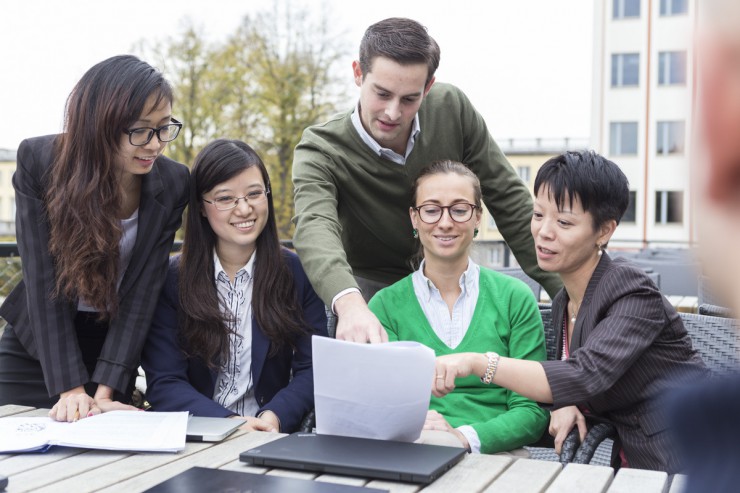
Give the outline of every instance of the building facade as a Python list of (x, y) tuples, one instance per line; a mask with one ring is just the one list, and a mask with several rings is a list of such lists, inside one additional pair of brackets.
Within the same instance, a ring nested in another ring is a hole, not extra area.
[(694, 61), (692, 34), (696, 17), (696, 0), (596, 0), (594, 14), (593, 99), (591, 133), (591, 147), (617, 163), (629, 178), (631, 194), (630, 206), (612, 241), (613, 246), (640, 248), (665, 246), (672, 247), (689, 246), (694, 240), (694, 227), (688, 158), (691, 144), (688, 138), (693, 121)]

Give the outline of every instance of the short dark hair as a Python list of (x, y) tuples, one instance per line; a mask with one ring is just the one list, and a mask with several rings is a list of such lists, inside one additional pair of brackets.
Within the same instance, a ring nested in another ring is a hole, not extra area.
[(547, 186), (549, 197), (555, 201), (560, 209), (567, 203), (571, 207), (575, 196), (579, 199), (584, 210), (592, 215), (594, 231), (610, 220), (614, 220), (619, 223), (629, 204), (629, 185), (626, 176), (616, 164), (591, 150), (568, 151), (545, 162), (538, 172), (534, 184), (534, 192), (536, 196), (542, 186)]
[(426, 64), (428, 69), (426, 85), (431, 81), (439, 65), (440, 57), (440, 49), (437, 43), (428, 33), (426, 27), (411, 19), (394, 17), (380, 21), (367, 28), (360, 44), (359, 62), (364, 77), (371, 72), (373, 60), (377, 57), (386, 57), (402, 65), (422, 63)]

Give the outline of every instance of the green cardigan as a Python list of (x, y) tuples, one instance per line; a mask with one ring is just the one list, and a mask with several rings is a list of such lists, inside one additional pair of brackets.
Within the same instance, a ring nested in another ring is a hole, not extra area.
[[(437, 356), (456, 353), (494, 351), (503, 356), (538, 361), (546, 360), (544, 333), (538, 307), (530, 289), (520, 280), (480, 267), (479, 295), (471, 323), (462, 341), (455, 349), (451, 349), (439, 339), (429, 324), (415, 295), (411, 275), (377, 293), (368, 305), (386, 329), (390, 340), (410, 340), (419, 342), (433, 349)], [(480, 440), (482, 453), (493, 453), (511, 450), (531, 443), (540, 438), (548, 422), (548, 413), (535, 402), (496, 385), (484, 385), (476, 375), (456, 380), (456, 389), (443, 398), (431, 397), (430, 408), (442, 414), (453, 428), (468, 424), (475, 429)]]
[(313, 287), (326, 304), (330, 305), (334, 296), (345, 288), (358, 287), (353, 275), (391, 285), (413, 271), (408, 262), (417, 249), (417, 242), (413, 239), (409, 212), (412, 182), (423, 168), (436, 160), (449, 159), (462, 162), (470, 167), (480, 180), (485, 205), (492, 214), (501, 233), (522, 267), (554, 296), (562, 285), (557, 275), (546, 273), (538, 268), (530, 225), (533, 208), (531, 194), (488, 132), (485, 122), (464, 94), (453, 85), (436, 82), (422, 103), (418, 113), (421, 130), (404, 166), (380, 157), (363, 142), (351, 120), (352, 109), (323, 123), (306, 128), (295, 150), (292, 173), (295, 190), (294, 245)]

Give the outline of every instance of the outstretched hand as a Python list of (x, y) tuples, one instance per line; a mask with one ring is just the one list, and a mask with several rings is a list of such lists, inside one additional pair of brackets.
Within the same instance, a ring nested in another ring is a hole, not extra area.
[(474, 367), (480, 358), (484, 359), (483, 367), (485, 367), (487, 360), (485, 355), (474, 353), (459, 353), (455, 354), (445, 355), (436, 358), (434, 379), (432, 385), (432, 392), (434, 396), (441, 397), (453, 391), (455, 387), (455, 379), (465, 377), (474, 373), (475, 371)]
[(347, 294), (339, 298), (335, 304), (335, 308), (337, 315), (336, 339), (362, 343), (379, 343), (388, 341), (387, 333), (375, 315), (371, 312), (366, 303), (360, 294), (355, 292)]

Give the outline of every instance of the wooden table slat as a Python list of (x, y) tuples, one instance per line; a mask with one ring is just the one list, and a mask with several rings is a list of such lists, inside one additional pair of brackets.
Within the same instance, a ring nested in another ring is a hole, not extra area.
[(87, 452), (83, 449), (72, 448), (64, 447), (54, 447), (47, 452), (43, 453), (27, 453), (12, 455), (0, 455), (4, 459), (0, 461), (0, 474), (8, 476), (19, 474), (29, 470), (39, 470), (44, 466), (51, 463), (65, 460), (72, 456)]
[(84, 453), (74, 455), (64, 460), (56, 461), (45, 466), (29, 470), (12, 476), (9, 491), (16, 492), (66, 491), (63, 485), (71, 483), (80, 484), (78, 478), (86, 473), (96, 474), (99, 468), (118, 462), (131, 454), (129, 453), (116, 452), (97, 450), (91, 450)]
[(570, 493), (574, 492), (585, 493), (605, 493), (612, 481), (614, 472), (612, 468), (601, 466), (595, 466), (583, 464), (568, 464), (563, 470), (555, 479), (551, 486), (546, 491), (549, 493)]
[(16, 405), (6, 405), (4, 406), (0, 406), (0, 417), (4, 417), (13, 415), (29, 411), (33, 411), (35, 409), (32, 407)]
[[(283, 435), (274, 433), (258, 432), (240, 434), (234, 438), (218, 443), (218, 446), (210, 446), (198, 452), (184, 457), (180, 454), (171, 454), (174, 458), (179, 459), (147, 471), (129, 479), (122, 481), (100, 490), (106, 492), (126, 492), (143, 491), (183, 471), (195, 466), (217, 468), (232, 462), (243, 451), (273, 440)], [(188, 443), (185, 449), (203, 445), (203, 443)]]
[(376, 488), (382, 490), (386, 490), (390, 493), (416, 493), (421, 489), (422, 485), (407, 483), (395, 482), (383, 480), (374, 480), (367, 483), (365, 486), (369, 488)]
[(494, 455), (468, 454), (464, 459), (430, 485), (421, 490), (426, 493), (459, 491), (464, 492), (480, 492), (487, 486), (506, 469), (510, 466), (515, 459), (505, 455)]
[(649, 493), (657, 491), (663, 491), (667, 485), (668, 477), (667, 473), (663, 472), (629, 468), (623, 468), (618, 471), (614, 480), (608, 490), (608, 493)]
[(518, 459), (495, 480), (485, 491), (485, 493), (492, 493), (496, 492), (509, 493), (542, 493), (553, 481), (556, 476), (561, 473), (562, 467), (560, 463), (556, 462), (527, 459)]

